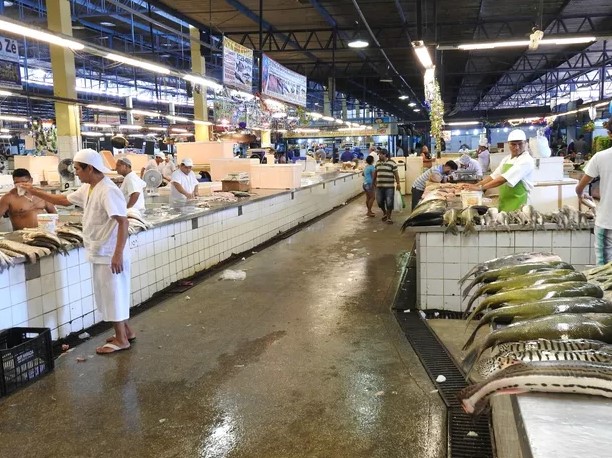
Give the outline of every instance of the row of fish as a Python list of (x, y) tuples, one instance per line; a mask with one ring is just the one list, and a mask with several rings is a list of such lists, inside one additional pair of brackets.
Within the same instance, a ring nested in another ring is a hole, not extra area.
[(153, 227), (153, 225), (145, 219), (143, 215), (137, 209), (131, 208), (127, 210), (127, 216), (129, 225), (128, 230), (129, 235), (137, 233), (141, 231), (147, 230)]
[[(474, 287), (479, 287), (468, 306), (468, 313), (477, 297), (487, 296), (468, 316), (468, 323), (482, 313), (477, 325), (466, 341), (464, 350), (469, 350), (463, 361), (463, 367), (469, 376), (474, 367), (484, 380), (461, 391), (458, 395), (466, 412), (477, 413), (484, 409), (491, 395), (533, 391), (587, 394), (612, 397), (612, 306), (612, 302), (603, 298), (603, 291), (598, 284), (588, 281), (594, 276), (608, 274), (611, 266), (579, 272), (552, 253), (520, 253), (488, 261), (473, 268), (459, 283), (464, 284), (472, 275), (474, 279), (464, 291), (465, 295)], [(505, 325), (489, 332), (481, 343), (474, 344), (477, 332), (487, 325)], [(478, 360), (490, 348), (492, 356)]]

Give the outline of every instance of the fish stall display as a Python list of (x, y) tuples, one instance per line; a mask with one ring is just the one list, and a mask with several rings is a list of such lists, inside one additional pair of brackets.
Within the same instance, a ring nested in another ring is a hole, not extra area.
[[(479, 318), (476, 326), (467, 338), (463, 349), (466, 353), (461, 364), (467, 376), (475, 372), (482, 380), (460, 391), (458, 396), (466, 413), (477, 414), (485, 409), (491, 395), (530, 392), (570, 393), (612, 397), (612, 302), (604, 298), (604, 287), (612, 278), (612, 263), (579, 273), (570, 265), (562, 262), (552, 253), (518, 253), (482, 263), (474, 267), (460, 281), (461, 285), (473, 276), (473, 280), (466, 290), (471, 291), (473, 287), (480, 285), (466, 310), (467, 314), (476, 300), (480, 301), (466, 319), (468, 325), (474, 318)], [(489, 325), (489, 332), (477, 341), (477, 335)]]

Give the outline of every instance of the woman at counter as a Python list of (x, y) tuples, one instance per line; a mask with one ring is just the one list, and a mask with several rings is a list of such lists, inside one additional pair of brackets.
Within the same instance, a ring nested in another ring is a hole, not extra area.
[(527, 140), (525, 133), (521, 130), (517, 129), (511, 131), (508, 136), (508, 142), (511, 154), (503, 158), (500, 164), (493, 173), (476, 184), (466, 186), (467, 189), (484, 191), (492, 188), (499, 187), (499, 210), (507, 212), (517, 210), (527, 203), (529, 194), (533, 189), (532, 178), (532, 174), (535, 168), (534, 160), (526, 149)]

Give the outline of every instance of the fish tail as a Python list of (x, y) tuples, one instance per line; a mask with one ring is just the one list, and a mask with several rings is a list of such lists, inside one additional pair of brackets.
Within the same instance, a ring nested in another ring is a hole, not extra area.
[(458, 284), (463, 285), (464, 282), (471, 276), (475, 273), (480, 266), (481, 265), (476, 265), (478, 266), (475, 266), (466, 273), (458, 282)]
[(467, 297), (467, 295), (471, 290), (474, 286), (480, 282), (480, 278), (478, 277), (476, 277), (466, 288), (463, 292), (463, 297)]
[[(473, 331), (462, 348), (462, 351), (466, 351), (473, 343), (475, 339), (477, 333), (480, 328), (485, 324), (487, 324), (481, 321)], [(466, 329), (467, 331), (467, 327), (466, 325)]]

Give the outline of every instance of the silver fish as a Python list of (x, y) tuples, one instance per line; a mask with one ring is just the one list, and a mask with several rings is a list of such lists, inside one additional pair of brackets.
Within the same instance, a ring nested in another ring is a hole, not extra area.
[(22, 243), (10, 240), (2, 239), (0, 242), (0, 248), (6, 248), (14, 252), (19, 253), (23, 255), (27, 258), (30, 263), (35, 263), (39, 257), (51, 255), (50, 254), (52, 251), (46, 248), (37, 247)]
[(581, 339), (553, 340), (548, 339), (539, 339), (535, 340), (530, 340), (502, 343), (494, 348), (498, 355), (510, 352), (515, 353), (529, 351), (564, 351), (599, 350), (609, 346), (610, 345), (599, 340)]
[(469, 386), (460, 391), (458, 396), (466, 413), (477, 414), (483, 411), (486, 406), (491, 395), (504, 394), (515, 394), (527, 392), (548, 392), (582, 394), (601, 396), (612, 398), (612, 365), (579, 361), (548, 361), (546, 362), (533, 362), (516, 364), (506, 368), (483, 382)]

